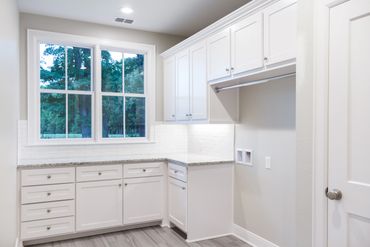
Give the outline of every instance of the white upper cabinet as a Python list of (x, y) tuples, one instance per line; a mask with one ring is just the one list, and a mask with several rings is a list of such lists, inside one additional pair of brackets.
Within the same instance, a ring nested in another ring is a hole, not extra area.
[(176, 120), (189, 120), (190, 118), (190, 67), (189, 50), (187, 49), (181, 52), (176, 55)]
[(222, 78), (229, 77), (231, 73), (230, 58), (231, 58), (230, 49), (230, 29), (228, 28), (212, 36), (207, 40), (208, 56), (207, 66), (208, 68), (208, 81), (216, 80)]
[(206, 42), (201, 42), (189, 48), (190, 58), (190, 78), (191, 76), (190, 85), (190, 106), (191, 110), (190, 115), (192, 120), (207, 120), (208, 94), (207, 72), (206, 46)]
[(264, 13), (264, 26), (265, 40), (264, 45), (266, 65), (268, 66), (288, 61), (294, 62), (296, 55), (296, 47), (297, 19), (297, 0), (282, 0), (265, 9), (263, 13)]
[(263, 26), (262, 22), (263, 18), (260, 12), (237, 23), (231, 27), (231, 50), (232, 65), (231, 69), (233, 74), (236, 75), (246, 72), (258, 70), (263, 69), (264, 65), (263, 58)]
[(176, 63), (175, 56), (170, 57), (164, 60), (164, 120), (167, 121), (175, 121), (176, 119)]

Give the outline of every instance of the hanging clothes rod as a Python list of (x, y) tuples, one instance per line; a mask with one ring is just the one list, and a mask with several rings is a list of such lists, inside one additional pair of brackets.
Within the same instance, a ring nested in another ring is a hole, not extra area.
[(215, 92), (218, 93), (222, 91), (232, 89), (248, 86), (264, 83), (274, 80), (285, 78), (293, 76), (297, 75), (296, 74), (296, 72), (292, 72), (294, 73), (291, 73), (283, 75), (271, 77), (259, 80), (246, 82), (244, 83), (232, 86), (221, 87), (217, 87), (215, 88)]

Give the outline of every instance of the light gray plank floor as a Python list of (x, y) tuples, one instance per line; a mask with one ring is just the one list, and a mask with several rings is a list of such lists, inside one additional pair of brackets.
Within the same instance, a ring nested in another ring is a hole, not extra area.
[(151, 227), (140, 229), (131, 230), (88, 237), (45, 244), (39, 245), (35, 245), (32, 247), (107, 247), (252, 247), (233, 236), (229, 236), (208, 240), (201, 241), (193, 243), (187, 243), (177, 234), (168, 228), (164, 228), (157, 226), (159, 227)]

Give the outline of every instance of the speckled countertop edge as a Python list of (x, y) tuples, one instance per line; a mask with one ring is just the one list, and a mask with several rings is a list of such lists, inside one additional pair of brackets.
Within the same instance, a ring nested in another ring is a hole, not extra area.
[(137, 163), (160, 162), (169, 162), (184, 166), (212, 165), (229, 164), (234, 164), (234, 160), (211, 160), (207, 161), (205, 160), (201, 161), (197, 161), (191, 162), (181, 161), (181, 159), (169, 158), (135, 158), (133, 159), (107, 160), (101, 161), (90, 161), (68, 162), (55, 162), (28, 164), (21, 164), (17, 165), (17, 169), (23, 170), (24, 169), (46, 168), (67, 167), (87, 166), (102, 165), (109, 165), (120, 164)]

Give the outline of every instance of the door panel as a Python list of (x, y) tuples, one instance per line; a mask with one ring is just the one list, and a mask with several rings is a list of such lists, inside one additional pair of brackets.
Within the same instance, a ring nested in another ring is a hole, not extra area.
[(266, 60), (266, 65), (270, 65), (284, 62), (290, 60), (294, 59), (296, 57), (297, 29), (297, 0), (281, 0), (267, 8), (264, 12), (264, 20), (265, 38), (264, 36), (265, 44), (264, 49)]
[(231, 54), (230, 47), (230, 30), (229, 28), (209, 38), (207, 42), (207, 51), (208, 77), (208, 81), (220, 79), (231, 75), (230, 67), (230, 52)]
[(206, 64), (206, 47), (205, 42), (202, 42), (190, 48), (191, 68), (191, 84), (190, 82), (191, 90), (191, 116), (192, 120), (207, 120), (208, 94), (208, 83), (206, 77), (206, 73), (207, 69)]
[(329, 94), (329, 190), (339, 189), (344, 193), (341, 201), (329, 201), (328, 208), (328, 247), (351, 247), (370, 246), (370, 168), (369, 164), (370, 160), (368, 156), (370, 144), (370, 72), (369, 68), (370, 62), (370, 0), (351, 0), (331, 9), (330, 17)]
[(189, 120), (190, 106), (190, 77), (189, 52), (190, 51), (186, 50), (176, 55), (176, 120)]
[(162, 219), (162, 208), (163, 194), (162, 177), (149, 177), (147, 178), (133, 178), (124, 180), (124, 224), (140, 223)]
[(258, 13), (243, 20), (234, 25), (231, 29), (232, 49), (232, 60), (233, 74), (235, 75), (246, 72), (258, 69), (262, 69), (264, 64), (263, 61), (263, 33), (262, 14)]
[(187, 231), (187, 188), (186, 183), (183, 182), (173, 178), (169, 178), (168, 182), (169, 182), (168, 188), (169, 208), (169, 220), (179, 228), (185, 232)]
[(90, 230), (109, 227), (122, 225), (122, 198), (123, 194), (122, 189), (122, 180), (114, 180), (110, 181), (86, 182), (76, 184), (76, 231)]
[(175, 121), (176, 119), (176, 66), (175, 57), (170, 57), (164, 61), (164, 120), (167, 121)]

